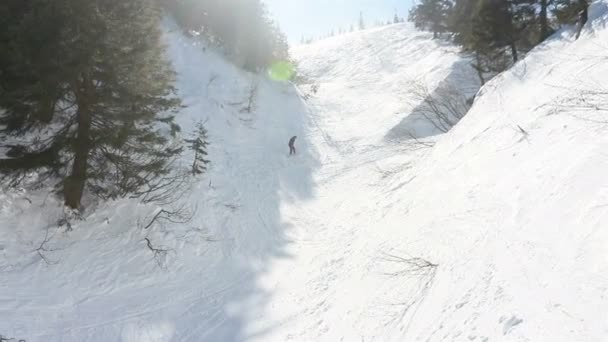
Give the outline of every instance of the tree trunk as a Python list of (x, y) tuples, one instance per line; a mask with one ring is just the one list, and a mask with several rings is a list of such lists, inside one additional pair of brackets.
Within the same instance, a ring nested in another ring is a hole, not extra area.
[(433, 34), (433, 39), (437, 39), (439, 35), (440, 29), (440, 22), (439, 22), (435, 19), (433, 22), (432, 26)]
[(87, 179), (87, 171), (88, 157), (90, 149), (91, 111), (90, 95), (92, 87), (89, 79), (85, 77), (76, 94), (78, 106), (77, 114), (77, 136), (73, 147), (74, 157), (71, 174), (64, 180), (64, 194), (65, 204), (74, 209), (80, 208), (80, 202), (84, 191), (84, 187)]
[(50, 96), (45, 96), (41, 101), (38, 109), (35, 114), (38, 121), (47, 124), (51, 122), (53, 118), (55, 110), (56, 101)]
[(547, 14), (548, 0), (541, 0), (540, 22), (540, 42), (544, 41), (547, 38), (549, 30), (548, 27), (548, 21)]
[(476, 50), (475, 52), (475, 56), (476, 64), (473, 64), (473, 67), (476, 71), (479, 79), (482, 87), (485, 83), (485, 81), (483, 73), (483, 69), (481, 63), (481, 59), (479, 51)]
[(514, 41), (510, 41), (512, 42), (509, 44), (511, 49), (513, 61), (515, 64), (518, 60), (518, 54), (515, 42)]
[(511, 7), (511, 9), (508, 13), (508, 33), (507, 35), (508, 39), (508, 43), (511, 50), (513, 61), (515, 64), (518, 60), (518, 54), (517, 50), (516, 43), (518, 39), (518, 35), (516, 31), (514, 19), (514, 15)]

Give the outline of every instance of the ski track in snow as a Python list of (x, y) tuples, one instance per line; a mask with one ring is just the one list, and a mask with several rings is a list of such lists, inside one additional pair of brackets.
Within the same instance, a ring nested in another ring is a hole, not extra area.
[[(405, 105), (411, 80), (422, 80), (432, 88), (447, 80), (458, 80), (474, 94), (476, 78), (456, 49), (402, 24), (344, 35), (293, 49), (302, 73), (311, 83), (298, 85), (275, 83), (239, 70), (211, 51), (182, 36), (171, 22), (166, 22), (168, 51), (178, 73), (178, 90), (187, 107), (178, 120), (188, 133), (197, 121), (205, 121), (210, 134), (210, 170), (184, 200), (197, 208), (193, 221), (185, 225), (155, 225), (148, 230), (140, 228), (158, 208), (126, 199), (100, 205), (82, 221), (74, 220), (71, 233), (55, 224), (62, 217), (60, 202), (51, 196), (16, 191), (0, 193), (0, 335), (33, 341), (362, 341), (606, 341), (608, 337), (607, 192), (604, 185), (608, 167), (605, 111), (567, 107), (576, 100), (572, 89), (598, 89), (608, 76), (607, 1), (597, 1), (591, 7), (590, 23), (578, 41), (571, 39), (572, 27), (559, 32), (512, 69), (498, 76), (481, 90), (469, 115), (449, 134), (433, 137), (437, 144), (431, 149), (414, 149), (401, 135), (411, 106)], [(144, 242), (145, 238), (170, 250), (159, 267)], [(258, 92), (252, 113), (240, 111), (252, 85), (257, 85)], [(45, 263), (36, 252), (47, 228), (51, 234), (45, 254), (51, 264)], [(288, 157), (287, 140), (297, 134), (298, 156)], [(422, 259), (429, 261), (424, 268), (411, 268)], [(320, 86), (316, 94), (310, 94), (312, 84)], [(599, 95), (587, 101), (606, 101)]]

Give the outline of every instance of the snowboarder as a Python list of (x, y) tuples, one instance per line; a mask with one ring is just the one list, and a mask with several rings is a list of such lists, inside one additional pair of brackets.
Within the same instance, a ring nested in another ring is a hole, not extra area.
[(581, 9), (579, 13), (579, 18), (577, 30), (576, 39), (578, 39), (581, 33), (582, 29), (587, 22), (588, 20), (588, 10), (589, 4), (587, 0), (579, 0), (579, 5)]
[(289, 155), (296, 154), (296, 150), (294, 146), (295, 141), (297, 137), (298, 136), (293, 136), (289, 141), (288, 146), (289, 144), (290, 151)]

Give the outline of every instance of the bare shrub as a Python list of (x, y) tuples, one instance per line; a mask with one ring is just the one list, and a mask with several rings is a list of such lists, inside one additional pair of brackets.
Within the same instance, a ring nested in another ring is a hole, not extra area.
[(209, 143), (208, 132), (205, 126), (206, 120), (203, 122), (198, 122), (195, 126), (195, 131), (191, 135), (190, 139), (184, 139), (188, 147), (194, 154), (193, 162), (191, 168), (192, 176), (200, 175), (207, 171), (207, 167), (210, 162), (207, 158), (209, 152), (207, 152)]
[(512, 66), (512, 56), (503, 49), (489, 49), (491, 50), (483, 51), (479, 50), (471, 53), (472, 60), (470, 64), (475, 71), (477, 75), (481, 85), (484, 85), (486, 82), (505, 70), (506, 70)]
[(608, 110), (608, 90), (601, 85), (595, 84), (584, 85), (579, 88), (568, 88), (560, 86), (554, 86), (554, 88), (568, 89), (568, 95), (564, 96), (558, 100), (538, 107), (536, 109), (547, 107), (550, 109), (549, 114), (552, 115), (566, 113), (578, 119), (601, 124), (608, 124), (608, 121), (601, 116), (595, 117), (596, 114), (605, 114)]
[(557, 108), (566, 110), (581, 111), (597, 111), (608, 112), (608, 90), (600, 88), (596, 89), (578, 89), (574, 91), (574, 95), (565, 98), (557, 103)]
[(257, 82), (253, 81), (250, 87), (249, 91), (248, 96), (245, 102), (247, 104), (239, 111), (242, 113), (251, 113), (255, 110), (256, 101), (259, 89), (259, 86)]
[(411, 88), (411, 101), (417, 104), (411, 115), (417, 115), (426, 119), (434, 128), (443, 133), (448, 132), (459, 120), (463, 118), (471, 107), (471, 103), (464, 94), (453, 86), (444, 83), (432, 92), (427, 85), (421, 82), (415, 82)]
[(382, 253), (381, 260), (390, 265), (391, 271), (384, 272), (384, 275), (394, 278), (403, 279), (404, 282), (409, 282), (412, 287), (408, 297), (403, 299), (401, 302), (392, 303), (391, 306), (398, 308), (398, 313), (393, 317), (392, 321), (402, 321), (408, 313), (413, 316), (422, 302), (426, 297), (435, 279), (437, 270), (439, 265), (429, 261), (421, 257), (404, 257), (387, 253)]
[(0, 334), (0, 342), (26, 342), (26, 340), (22, 339), (10, 338)]
[(41, 242), (38, 247), (34, 250), (38, 255), (47, 265), (54, 265), (58, 263), (58, 261), (56, 260), (50, 260), (46, 255), (47, 252), (51, 252), (55, 250), (48, 247), (48, 244), (50, 241), (54, 236), (56, 232), (50, 235), (49, 236), (50, 227), (45, 228), (45, 234)]
[(161, 247), (154, 247), (151, 242), (149, 238), (143, 238), (146, 242), (148, 249), (153, 253), (153, 257), (159, 267), (159, 268), (164, 269), (165, 267), (165, 260), (168, 252), (172, 250), (167, 247), (159, 246)]

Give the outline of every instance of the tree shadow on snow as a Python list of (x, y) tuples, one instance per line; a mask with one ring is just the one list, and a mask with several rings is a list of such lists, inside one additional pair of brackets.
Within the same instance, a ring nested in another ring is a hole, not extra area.
[[(388, 131), (384, 138), (391, 142), (398, 142), (428, 138), (444, 133), (450, 128), (448, 124), (432, 114), (433, 108), (442, 106), (450, 108), (457, 106), (466, 106), (466, 103), (456, 105), (456, 102), (463, 102), (474, 97), (481, 84), (467, 59), (455, 62), (449, 75), (437, 85), (436, 89), (427, 89), (424, 80), (413, 80), (409, 91), (411, 95), (410, 101), (412, 110), (406, 111), (406, 116), (396, 125)], [(450, 114), (446, 112), (446, 119), (450, 122), (457, 122), (456, 118), (449, 118)], [(447, 96), (454, 97), (447, 100)], [(462, 97), (462, 99), (455, 98)]]
[[(174, 341), (244, 341), (255, 336), (262, 337), (274, 328), (271, 323), (260, 324), (259, 318), (268, 316), (273, 312), (267, 305), (273, 294), (259, 286), (260, 278), (269, 272), (273, 260), (291, 257), (286, 248), (290, 242), (288, 231), (294, 228), (282, 212), (283, 206), (297, 206), (299, 201), (306, 201), (314, 196), (313, 171), (317, 164), (317, 158), (307, 137), (309, 133), (306, 124), (306, 105), (291, 85), (264, 80), (256, 83), (257, 91), (255, 109), (250, 113), (228, 108), (209, 118), (208, 127), (210, 134), (221, 131), (221, 140), (213, 142), (220, 158), (212, 158), (215, 172), (210, 173), (211, 185), (218, 195), (217, 205), (202, 213), (198, 220), (215, 223), (216, 227), (210, 227), (219, 241), (215, 248), (221, 249), (221, 256), (209, 265), (204, 256), (200, 260), (202, 269), (195, 272), (201, 280), (192, 304), (174, 317), (175, 329)], [(297, 154), (290, 157), (288, 143), (291, 136), (297, 136), (296, 144)], [(242, 84), (243, 93), (239, 97), (246, 98), (249, 85)]]

